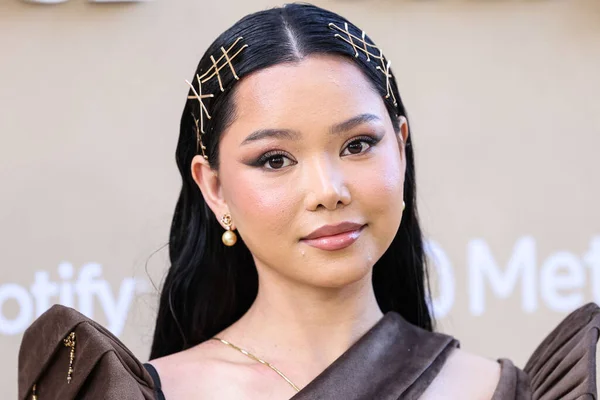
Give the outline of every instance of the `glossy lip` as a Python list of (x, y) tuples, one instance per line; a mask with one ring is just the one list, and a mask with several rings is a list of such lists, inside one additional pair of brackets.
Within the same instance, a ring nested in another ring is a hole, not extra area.
[(302, 238), (302, 240), (315, 239), (321, 237), (331, 236), (346, 232), (354, 231), (362, 227), (364, 225), (360, 224), (347, 221), (334, 225), (325, 225), (319, 228), (312, 232), (308, 235)]
[(363, 225), (350, 222), (344, 222), (337, 225), (326, 225), (316, 230), (309, 235), (301, 239), (301, 241), (313, 247), (331, 251), (346, 248), (352, 244), (359, 238), (360, 234), (366, 225)]

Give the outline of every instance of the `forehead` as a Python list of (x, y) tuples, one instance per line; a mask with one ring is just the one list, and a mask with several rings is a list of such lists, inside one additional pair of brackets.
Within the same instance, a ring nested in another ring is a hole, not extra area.
[(309, 126), (334, 123), (360, 114), (369, 113), (377, 115), (383, 120), (386, 112), (385, 106), (382, 99), (357, 65), (352, 61), (340, 56), (318, 55), (307, 57), (299, 62), (280, 64), (252, 73), (239, 82), (234, 98), (236, 110), (236, 120), (233, 125), (242, 125), (251, 128), (272, 128), (292, 128), (302, 130)]

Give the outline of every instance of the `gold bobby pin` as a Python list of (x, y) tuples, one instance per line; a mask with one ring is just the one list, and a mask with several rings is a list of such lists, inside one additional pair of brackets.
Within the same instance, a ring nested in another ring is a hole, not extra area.
[(195, 96), (188, 96), (188, 99), (196, 99), (199, 101), (201, 110), (200, 109), (200, 114), (201, 132), (204, 133), (203, 124), (203, 113), (206, 114), (207, 118), (212, 119), (202, 100), (206, 98), (210, 98), (214, 97), (214, 94), (202, 94), (202, 83), (201, 79), (197, 74), (198, 86), (198, 92), (194, 87), (189, 81), (185, 80), (185, 81), (191, 88)]
[[(386, 85), (387, 95), (384, 97), (387, 99), (391, 97), (393, 101), (394, 106), (397, 106), (397, 102), (391, 86), (391, 80), (392, 76), (390, 72), (391, 62), (389, 61), (386, 62), (381, 49), (377, 46), (366, 41), (366, 33), (362, 30), (362, 38), (355, 35), (349, 32), (349, 27), (347, 22), (344, 23), (344, 29), (340, 28), (334, 23), (329, 23), (328, 27), (343, 33), (348, 36), (346, 37), (336, 33), (334, 37), (338, 38), (351, 45), (355, 53), (356, 59), (359, 55), (359, 50), (365, 54), (369, 63), (371, 61), (371, 57), (379, 61), (381, 65), (376, 67), (376, 69), (383, 73), (386, 78)], [(375, 54), (371, 52), (371, 48), (379, 51), (379, 54)], [(359, 44), (355, 43), (356, 40)]]
[(206, 148), (203, 144), (202, 139), (201, 141), (201, 136), (199, 124), (200, 121), (198, 119), (194, 118), (194, 120), (196, 127), (197, 148), (196, 153), (200, 148), (204, 159), (208, 160), (208, 157), (205, 152)]
[[(239, 36), (236, 40), (227, 50), (222, 47), (220, 49), (222, 54), (216, 61), (213, 55), (209, 56), (213, 65), (202, 75), (195, 75), (198, 82), (198, 91), (194, 88), (193, 84), (186, 80), (185, 81), (191, 88), (194, 95), (188, 96), (188, 99), (195, 99), (199, 101), (200, 107), (200, 114), (199, 119), (195, 118), (197, 141), (197, 152), (201, 150), (204, 158), (208, 160), (208, 157), (205, 153), (206, 148), (202, 142), (201, 135), (205, 134), (204, 127), (204, 116), (209, 119), (212, 119), (202, 99), (214, 97), (214, 94), (202, 94), (202, 84), (207, 82), (216, 75), (221, 92), (225, 91), (219, 71), (228, 65), (236, 81), (240, 79), (237, 74), (231, 61), (242, 52), (249, 45), (245, 44), (240, 48), (232, 56), (228, 55), (243, 37)], [(224, 59), (225, 61), (219, 65)]]

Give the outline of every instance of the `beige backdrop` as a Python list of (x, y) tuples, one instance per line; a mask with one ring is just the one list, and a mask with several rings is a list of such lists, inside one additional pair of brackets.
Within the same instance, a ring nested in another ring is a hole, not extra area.
[[(600, 301), (600, 99), (600, 4), (597, 0), (345, 1), (316, 1), (350, 18), (371, 35), (390, 58), (412, 121), (417, 160), (420, 208), (439, 278), (435, 304), (441, 317), (439, 327), (461, 339), (464, 348), (491, 357), (510, 357), (521, 367), (537, 343), (567, 312), (589, 300)], [(168, 264), (166, 249), (150, 255), (166, 243), (170, 220), (180, 183), (173, 160), (180, 115), (188, 88), (183, 79), (189, 79), (202, 53), (215, 36), (245, 14), (279, 3), (266, 0), (157, 0), (145, 3), (103, 4), (74, 0), (58, 5), (29, 4), (18, 0), (0, 0), (0, 239), (2, 268), (0, 272), (0, 398), (15, 398), (17, 354), (23, 330), (54, 301), (74, 305), (115, 331), (142, 360), (147, 360), (157, 299), (148, 274), (158, 285)]]

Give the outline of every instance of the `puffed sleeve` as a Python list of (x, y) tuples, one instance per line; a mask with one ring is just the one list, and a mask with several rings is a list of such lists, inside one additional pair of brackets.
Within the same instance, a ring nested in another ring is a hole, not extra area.
[(528, 375), (533, 400), (575, 399), (597, 399), (596, 376), (596, 346), (600, 331), (600, 308), (594, 303), (590, 303), (574, 311), (557, 326), (536, 349), (525, 366), (524, 371)]

